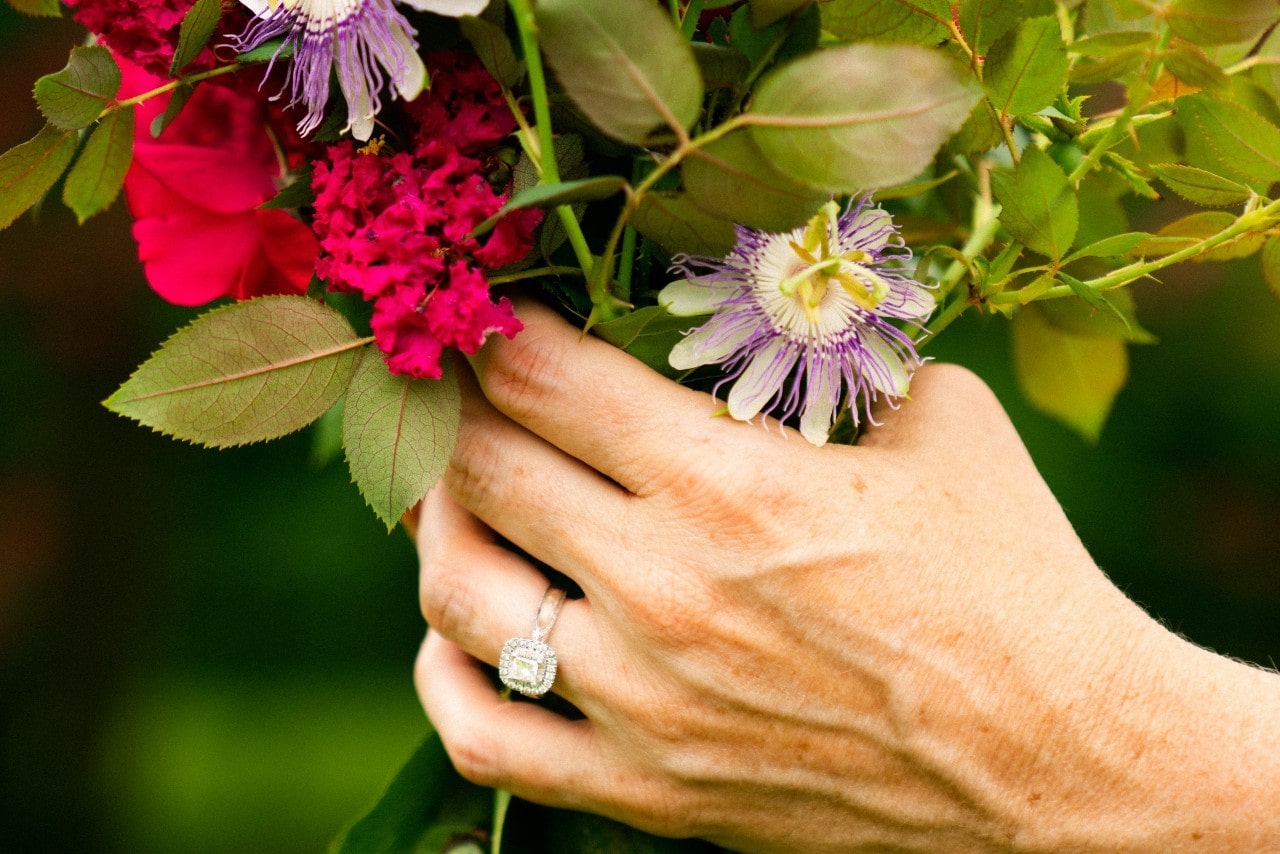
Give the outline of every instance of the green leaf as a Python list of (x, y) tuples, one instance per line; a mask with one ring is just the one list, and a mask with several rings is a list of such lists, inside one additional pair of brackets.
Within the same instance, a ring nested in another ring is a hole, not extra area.
[(1063, 265), (1085, 258), (1097, 257), (1106, 258), (1126, 255), (1138, 246), (1153, 236), (1144, 232), (1128, 232), (1101, 239), (1082, 248), (1063, 259)]
[(291, 57), (295, 51), (292, 43), (286, 45), (283, 38), (266, 42), (254, 49), (237, 54), (236, 58), (238, 62), (246, 64), (270, 62), (275, 59), (283, 59)]
[(432, 732), (423, 741), (391, 781), (383, 794), (367, 813), (358, 819), (330, 845), (330, 854), (399, 854), (420, 850), (419, 845), (431, 851), (442, 851), (453, 837), (484, 830), (492, 792), (462, 779), (453, 768), (437, 734)]
[(758, 30), (752, 23), (750, 6), (742, 6), (731, 16), (729, 26), (729, 42), (733, 48), (744, 54), (757, 72), (771, 64), (780, 64), (791, 58), (809, 51), (817, 46), (821, 33), (821, 17), (818, 4), (811, 4), (804, 7), (802, 12)]
[(1094, 307), (1083, 300), (1075, 298), (1053, 299), (1035, 303), (1044, 314), (1044, 319), (1059, 330), (1075, 336), (1116, 339), (1143, 344), (1154, 344), (1158, 339), (1138, 323), (1135, 313), (1136, 309), (1132, 295), (1127, 289), (1116, 289), (1106, 293), (1106, 304), (1101, 308)]
[(1262, 271), (1265, 281), (1273, 293), (1280, 297), (1280, 238), (1271, 238), (1266, 243), (1261, 254)]
[(690, 44), (707, 88), (735, 88), (744, 82), (751, 69), (751, 63), (747, 56), (736, 49), (699, 42)]
[(15, 220), (39, 201), (57, 181), (71, 161), (78, 144), (77, 134), (47, 125), (33, 139), (19, 145), (0, 156), (0, 229), (6, 228)]
[(535, 184), (519, 191), (495, 214), (478, 224), (472, 231), (472, 236), (477, 236), (488, 232), (506, 215), (512, 211), (532, 207), (553, 208), (563, 204), (580, 203), (608, 198), (622, 191), (629, 183), (619, 176), (605, 175), (592, 178), (587, 178), (550, 184)]
[(1143, 48), (1153, 45), (1158, 38), (1157, 33), (1150, 31), (1122, 30), (1118, 31), (1101, 33), (1075, 41), (1070, 46), (1070, 52), (1089, 57), (1107, 57), (1126, 52), (1135, 48)]
[(276, 438), (309, 425), (333, 405), (346, 388), (364, 343), (341, 313), (314, 300), (299, 296), (275, 296), (234, 303), (211, 310), (169, 338), (104, 404), (110, 410), (175, 438), (213, 447), (226, 447)]
[[(1178, 219), (1161, 228), (1154, 237), (1138, 245), (1129, 254), (1138, 257), (1164, 256), (1183, 250), (1232, 226), (1236, 221), (1235, 215), (1224, 211), (1204, 211)], [(1260, 250), (1267, 239), (1265, 234), (1247, 233), (1209, 251), (1189, 259), (1195, 262), (1221, 262), (1247, 257)]]
[(814, 0), (751, 0), (750, 4), (753, 26), (758, 29), (766, 27), (807, 5)]
[(946, 153), (968, 156), (984, 153), (1003, 142), (1003, 133), (999, 117), (989, 101), (984, 99), (979, 102), (957, 132), (947, 142), (944, 149)]
[(195, 88), (192, 84), (181, 83), (171, 93), (163, 113), (155, 118), (150, 125), (150, 133), (153, 138), (158, 138), (163, 132), (177, 117), (195, 92)]
[(799, 184), (777, 170), (752, 142), (745, 130), (731, 134), (694, 152), (682, 166), (683, 182), (689, 198), (712, 214), (750, 227), (772, 231), (783, 231), (800, 226), (817, 211), (828, 195)]
[(591, 122), (611, 137), (630, 144), (644, 145), (654, 131), (666, 127), (684, 132), (699, 117), (704, 87), (690, 46), (675, 27), (669, 16), (650, 0), (538, 0), (535, 11), (542, 46), (565, 91)]
[(63, 202), (75, 213), (80, 224), (110, 206), (119, 193), (132, 160), (135, 128), (134, 108), (130, 106), (110, 112), (93, 131), (67, 177), (63, 190)]
[(823, 27), (847, 42), (864, 41), (898, 42), (925, 45), (937, 44), (948, 36), (947, 23), (950, 17), (949, 0), (831, 0), (820, 5)]
[(1166, 69), (1178, 79), (1191, 86), (1203, 89), (1218, 89), (1228, 85), (1228, 77), (1219, 65), (1207, 56), (1201, 48), (1188, 42), (1180, 42), (1173, 45), (1165, 52), (1164, 59)]
[(1280, 180), (1280, 129), (1249, 109), (1238, 104), (1200, 95), (1193, 95), (1177, 99), (1178, 119), (1186, 131), (1188, 162), (1212, 172), (1242, 179), (1246, 181), (1271, 183)]
[(426, 380), (391, 374), (378, 351), (370, 349), (360, 361), (347, 392), (343, 428), (344, 444), (352, 476), (367, 502), (389, 530), (395, 526), (405, 511), (421, 500), (446, 469), (456, 443), (460, 417), (460, 396), (457, 381), (448, 358), (443, 360), (443, 376), (438, 380)]
[(1015, 372), (1022, 391), (1033, 406), (1063, 422), (1091, 442), (1097, 441), (1116, 396), (1128, 378), (1128, 353), (1124, 342), (1114, 338), (1074, 335), (1052, 324), (1039, 304), (1033, 303), (1020, 309), (1013, 318), (1012, 333)]
[(996, 42), (987, 56), (983, 84), (994, 106), (1004, 115), (1019, 115), (1038, 112), (1053, 103), (1062, 92), (1067, 80), (1068, 62), (1059, 24), (1055, 16), (1026, 19)]
[(1033, 145), (1024, 150), (1020, 164), (1014, 173), (999, 171), (992, 173), (992, 185), (997, 198), (1004, 207), (999, 220), (1013, 237), (1033, 250), (1056, 260), (1064, 257), (1074, 240), (1078, 227), (1078, 203), (1064, 172), (1045, 152)]
[(734, 247), (735, 233), (732, 221), (713, 215), (699, 206), (684, 194), (672, 191), (651, 191), (643, 197), (629, 223), (642, 235), (655, 242), (671, 255), (684, 254), (722, 257)]
[(959, 21), (960, 27), (972, 49), (980, 55), (985, 54), (990, 46), (1008, 32), (1018, 21), (1027, 16), (1028, 2), (1024, 0), (959, 0)]
[(672, 348), (683, 336), (685, 332), (705, 322), (705, 317), (673, 316), (660, 306), (649, 306), (612, 320), (597, 324), (591, 328), (592, 333), (634, 356), (655, 370), (668, 376), (676, 376), (680, 373), (669, 366), (668, 358)]
[(109, 50), (100, 46), (72, 48), (67, 65), (60, 71), (40, 77), (34, 86), (34, 94), (40, 110), (51, 123), (66, 130), (76, 130), (87, 126), (97, 119), (117, 93), (121, 84), (121, 72)]
[(304, 167), (290, 175), (290, 181), (275, 196), (259, 205), (259, 209), (279, 209), (292, 210), (312, 205), (315, 201), (312, 186), (312, 165), (308, 162)]
[(211, 38), (216, 30), (222, 14), (222, 0), (197, 0), (184, 16), (181, 24), (178, 42), (169, 71), (169, 76), (174, 77), (196, 58)]
[(20, 13), (36, 17), (59, 17), (61, 13), (61, 5), (59, 0), (6, 0), (10, 6)]
[(471, 45), (477, 56), (491, 75), (508, 88), (513, 88), (523, 78), (525, 71), (525, 62), (517, 57), (505, 30), (501, 27), (483, 18), (470, 16), (464, 16), (457, 19), (462, 33)]
[(1275, 0), (1172, 0), (1161, 12), (1176, 35), (1195, 43), (1206, 45), (1231, 44), (1255, 40), (1278, 18)]
[(814, 51), (780, 68), (762, 82), (746, 118), (753, 141), (773, 165), (797, 181), (821, 190), (850, 193), (907, 182), (925, 168), (943, 143), (962, 125), (980, 96), (961, 71), (939, 52), (911, 46), (859, 44)]
[(1253, 194), (1251, 189), (1241, 184), (1199, 168), (1177, 164), (1155, 164), (1151, 168), (1161, 180), (1175, 192), (1187, 200), (1198, 204), (1210, 206), (1227, 206), (1243, 202), (1249, 199)]

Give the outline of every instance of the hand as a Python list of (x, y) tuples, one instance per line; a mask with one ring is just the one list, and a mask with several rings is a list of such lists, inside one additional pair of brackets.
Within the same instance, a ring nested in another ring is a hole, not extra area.
[[(525, 302), (518, 311), (528, 328), (513, 341), (493, 340), (473, 362), (475, 377), (464, 377), (463, 426), (449, 473), (424, 504), (419, 532), (422, 607), (431, 628), (416, 669), (423, 703), (462, 775), (538, 802), (600, 813), (660, 834), (700, 836), (740, 850), (1175, 850), (1280, 841), (1276, 678), (1198, 651), (1158, 626), (1113, 587), (1089, 558), (989, 389), (962, 368), (929, 365), (919, 372), (901, 409), (885, 411), (857, 447), (812, 447), (788, 429), (714, 417), (720, 406), (708, 396), (670, 383), (625, 354), (572, 328), (545, 308)], [(586, 598), (566, 602), (548, 642), (559, 652), (556, 691), (586, 715), (572, 722), (536, 704), (501, 700), (479, 661), (493, 665), (506, 638), (526, 636), (548, 581), (530, 562), (495, 543), (495, 531), (578, 582)], [(1221, 817), (1234, 811), (1245, 817), (1236, 836)], [(1213, 732), (1230, 732), (1227, 745), (1202, 743)]]

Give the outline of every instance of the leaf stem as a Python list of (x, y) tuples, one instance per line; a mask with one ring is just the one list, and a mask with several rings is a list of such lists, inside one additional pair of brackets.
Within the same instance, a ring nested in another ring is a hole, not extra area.
[(100, 118), (115, 110), (141, 103), (174, 90), (183, 85), (189, 85), (237, 71), (246, 66), (240, 63), (233, 63), (191, 75), (173, 79), (160, 86), (148, 91), (114, 103), (102, 111)]
[(583, 271), (579, 267), (567, 266), (547, 266), (543, 267), (527, 269), (507, 274), (486, 277), (490, 285), (508, 284), (519, 281), (546, 276), (575, 275), (583, 275)]

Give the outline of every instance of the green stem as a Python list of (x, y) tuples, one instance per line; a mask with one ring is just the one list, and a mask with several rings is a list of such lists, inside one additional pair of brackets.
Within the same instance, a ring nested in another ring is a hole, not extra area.
[[(1123, 286), (1151, 275), (1170, 266), (1198, 256), (1250, 232), (1264, 231), (1280, 222), (1280, 201), (1274, 201), (1263, 207), (1244, 214), (1230, 226), (1181, 250), (1152, 261), (1133, 264), (1116, 270), (1109, 274), (1083, 283), (1087, 287), (1098, 293)], [(1067, 297), (1075, 293), (1069, 285), (1059, 285), (1047, 290), (1036, 299), (1041, 300)], [(988, 300), (994, 304), (1016, 304), (1021, 302), (1017, 291), (992, 295)]]
[(1102, 158), (1122, 137), (1127, 131), (1131, 121), (1138, 111), (1147, 105), (1147, 99), (1155, 85), (1163, 65), (1163, 54), (1171, 41), (1172, 32), (1166, 24), (1162, 30), (1158, 44), (1140, 86), (1130, 91), (1128, 101), (1120, 114), (1100, 141), (1090, 149), (1088, 153), (1072, 172), (1068, 179), (1072, 186), (1079, 186), (1080, 182), (1099, 164)]
[(573, 275), (582, 275), (583, 271), (577, 267), (567, 266), (547, 266), (528, 269), (503, 275), (487, 276), (488, 283), (492, 285), (506, 284), (524, 280), (546, 276)]
[[(519, 34), (526, 65), (538, 137), (538, 157), (540, 182), (544, 184), (559, 183), (560, 179), (555, 157), (554, 140), (546, 78), (537, 41), (536, 19), (529, 0), (508, 0)], [(570, 206), (561, 204), (556, 210), (578, 261), (589, 280), (595, 263), (580, 225)]]
[(189, 85), (237, 71), (244, 67), (241, 63), (233, 63), (188, 76), (175, 79), (153, 89), (135, 96), (119, 101), (105, 109), (101, 115), (104, 116), (113, 110), (138, 104), (176, 89), (183, 85)]
[[(983, 191), (975, 204), (974, 226), (969, 238), (961, 249), (961, 254), (970, 261), (985, 252), (994, 240), (999, 227), (1000, 206), (993, 202), (990, 196), (989, 185), (984, 181)], [(922, 349), (934, 338), (974, 303), (967, 297), (954, 299), (926, 328), (926, 335), (918, 342), (917, 349)], [(944, 297), (953, 291), (968, 268), (966, 264), (955, 259), (939, 281), (939, 294)]]

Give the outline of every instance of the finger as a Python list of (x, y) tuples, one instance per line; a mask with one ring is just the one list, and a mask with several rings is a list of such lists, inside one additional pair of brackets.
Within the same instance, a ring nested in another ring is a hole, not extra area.
[[(421, 608), (428, 625), (472, 656), (496, 667), (504, 643), (513, 637), (530, 637), (540, 603), (548, 588), (548, 579), (528, 562), (494, 542), (492, 533), (441, 489), (435, 489), (424, 499), (419, 535)], [(594, 709), (592, 675), (603, 671), (597, 668), (583, 668), (584, 662), (599, 661), (601, 646), (587, 600), (565, 600), (547, 641), (557, 652), (558, 670), (553, 690), (587, 713)]]
[(999, 401), (989, 387), (978, 377), (967, 369), (951, 364), (928, 363), (916, 372), (911, 383), (909, 397), (891, 405), (884, 402), (873, 408), (873, 420), (858, 442), (859, 446), (904, 452), (936, 453), (943, 448), (966, 447), (976, 453), (995, 447), (1023, 446)]
[(707, 464), (709, 458), (735, 464), (743, 458), (729, 447), (744, 425), (714, 416), (723, 408), (710, 397), (669, 381), (626, 353), (592, 336), (585, 336), (546, 307), (525, 299), (516, 308), (526, 328), (512, 340), (494, 335), (472, 361), (485, 395), (503, 413), (632, 492), (642, 495), (660, 490), (694, 466)]
[(536, 704), (502, 700), (474, 659), (434, 630), (429, 632), (416, 663), (415, 680), (422, 703), (456, 769), (466, 778), (484, 786), (509, 790), (523, 798), (548, 805), (588, 811), (598, 805), (597, 781), (613, 776), (597, 751), (590, 720), (569, 721)]
[(610, 561), (631, 519), (633, 498), (616, 484), (508, 418), (490, 405), (471, 378), (462, 378), (463, 412), (457, 444), (443, 482), (458, 503), (474, 516), (530, 554), (573, 578), (591, 598), (602, 593), (597, 569)]

